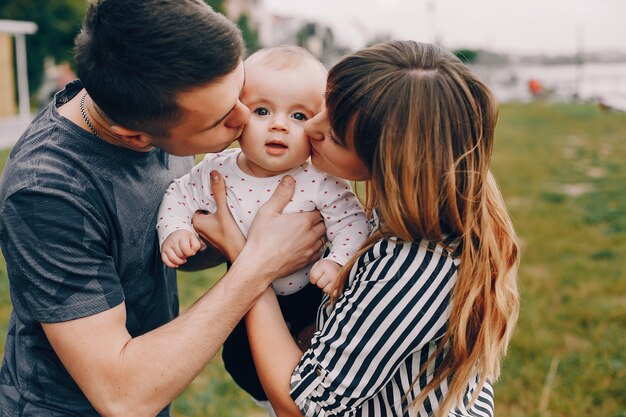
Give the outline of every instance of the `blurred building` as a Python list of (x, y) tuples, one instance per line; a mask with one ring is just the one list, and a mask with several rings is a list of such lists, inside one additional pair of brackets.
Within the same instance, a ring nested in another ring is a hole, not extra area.
[(15, 91), (14, 87), (15, 83), (15, 78), (13, 72), (13, 40), (10, 34), (0, 32), (0, 113), (0, 117), (14, 115), (16, 111)]
[[(37, 32), (37, 24), (29, 22), (10, 20), (0, 20), (0, 117), (16, 115), (16, 110), (15, 83), (17, 78), (18, 106), (20, 117), (25, 119), (30, 118), (30, 106), (26, 60), (26, 48), (25, 35)], [(13, 39), (15, 39), (15, 55), (13, 47)], [(16, 67), (16, 73), (13, 72)]]
[(331, 28), (321, 23), (268, 12), (264, 7), (262, 0), (227, 0), (225, 6), (227, 18), (238, 23), (243, 15), (247, 16), (247, 24), (258, 33), (258, 40), (261, 47), (284, 45), (299, 45), (306, 49), (328, 66), (333, 65), (346, 50), (337, 43)]

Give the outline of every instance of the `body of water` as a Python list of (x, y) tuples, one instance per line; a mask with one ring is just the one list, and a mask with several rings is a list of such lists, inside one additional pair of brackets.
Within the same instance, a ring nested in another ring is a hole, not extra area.
[(534, 98), (529, 88), (529, 80), (535, 80), (541, 85), (543, 98), (558, 101), (586, 101), (603, 102), (626, 111), (626, 63), (585, 63), (580, 65), (569, 64), (565, 65), (537, 65), (515, 64), (495, 66), (477, 65), (473, 66), (474, 71), (493, 89), (496, 95), (501, 102), (516, 100), (521, 101), (528, 101)]

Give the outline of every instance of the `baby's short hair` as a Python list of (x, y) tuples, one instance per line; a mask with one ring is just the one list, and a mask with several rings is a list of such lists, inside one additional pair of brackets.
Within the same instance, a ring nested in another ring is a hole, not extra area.
[(246, 63), (252, 63), (256, 62), (274, 69), (279, 70), (296, 67), (306, 62), (316, 63), (325, 74), (327, 70), (321, 62), (307, 50), (299, 46), (287, 45), (271, 47), (263, 48), (249, 56), (246, 60)]

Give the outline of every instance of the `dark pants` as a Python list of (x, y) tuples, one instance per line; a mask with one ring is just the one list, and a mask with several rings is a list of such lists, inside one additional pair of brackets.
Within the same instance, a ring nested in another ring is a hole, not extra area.
[[(226, 369), (236, 383), (258, 401), (266, 401), (267, 399), (257, 374), (249, 344), (244, 319), (237, 324), (237, 325), (224, 344), (222, 354), (223, 361)], [(324, 293), (316, 286), (310, 284), (294, 294), (283, 296), (277, 296), (284, 319), (289, 324), (291, 334), (295, 336), (307, 326), (315, 322), (317, 311)]]

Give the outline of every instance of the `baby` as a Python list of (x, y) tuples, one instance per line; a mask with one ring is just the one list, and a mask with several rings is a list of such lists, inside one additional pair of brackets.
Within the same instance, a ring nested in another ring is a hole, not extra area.
[[(222, 174), (227, 188), (227, 203), (235, 220), (245, 237), (257, 211), (270, 197), (284, 175), (292, 175), (296, 181), (296, 192), (283, 212), (303, 212), (318, 209), (323, 217), (331, 247), (328, 255), (314, 264), (291, 275), (277, 280), (273, 284), (284, 316), (294, 335), (313, 322), (322, 295), (320, 290), (308, 282), (317, 283), (328, 294), (341, 267), (357, 251), (368, 232), (366, 218), (348, 182), (317, 170), (309, 161), (310, 151), (309, 139), (304, 130), (304, 122), (322, 110), (326, 71), (322, 64), (301, 47), (277, 47), (262, 50), (250, 56), (245, 62), (246, 81), (240, 99), (251, 110), (251, 117), (239, 140), (240, 149), (229, 149), (216, 154), (209, 154), (187, 175), (177, 180), (168, 188), (160, 207), (157, 225), (163, 261), (168, 267), (177, 267), (186, 261), (183, 253), (195, 253), (200, 246), (200, 241), (191, 224), (191, 219), (196, 210), (216, 211), (215, 202), (210, 193), (210, 172), (215, 169)], [(225, 366), (238, 384), (259, 401), (267, 401), (257, 377), (242, 321), (225, 343), (223, 353)], [(319, 284), (321, 275), (325, 277), (323, 285)]]

